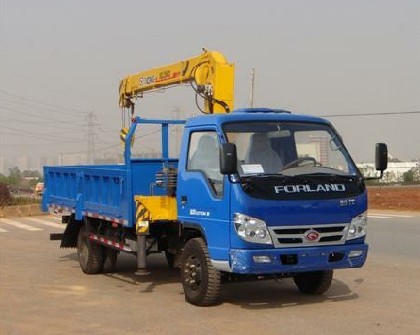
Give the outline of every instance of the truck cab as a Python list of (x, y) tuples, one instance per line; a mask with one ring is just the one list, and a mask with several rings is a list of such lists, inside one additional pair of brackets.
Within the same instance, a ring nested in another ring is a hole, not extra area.
[(229, 114), (200, 117), (189, 120), (186, 124), (178, 170), (177, 197), (178, 219), (183, 226), (199, 230), (205, 239), (212, 264), (218, 270), (234, 273), (253, 274), (267, 274), (332, 270), (337, 268), (360, 267), (364, 264), (369, 246), (365, 243), (367, 199), (364, 180), (347, 151), (340, 137), (328, 121), (315, 117), (295, 115), (283, 110), (263, 109), (241, 109)]

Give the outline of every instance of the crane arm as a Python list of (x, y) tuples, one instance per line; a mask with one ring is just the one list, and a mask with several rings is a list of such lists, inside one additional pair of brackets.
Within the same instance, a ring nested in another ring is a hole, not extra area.
[(234, 65), (229, 63), (221, 52), (204, 50), (202, 54), (182, 61), (130, 75), (122, 79), (120, 83), (119, 94), (119, 103), (121, 108), (126, 108), (133, 107), (132, 99), (142, 95), (142, 93), (156, 89), (187, 83), (191, 83), (197, 94), (204, 98), (204, 113), (227, 113), (233, 109), (234, 87)]

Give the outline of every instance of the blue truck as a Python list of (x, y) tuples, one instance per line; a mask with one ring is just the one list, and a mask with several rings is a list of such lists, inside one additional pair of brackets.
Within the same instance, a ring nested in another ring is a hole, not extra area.
[[(367, 197), (365, 179), (358, 170), (345, 147), (340, 136), (328, 120), (317, 117), (294, 114), (284, 110), (261, 108), (250, 108), (193, 117), (187, 120), (153, 120), (132, 116), (130, 129), (125, 132), (124, 165), (110, 165), (44, 167), (44, 179), (43, 210), (62, 214), (66, 227), (63, 234), (52, 234), (50, 239), (60, 239), (62, 248), (76, 248), (81, 269), (88, 274), (115, 271), (118, 253), (124, 252), (137, 256), (137, 274), (147, 273), (147, 256), (153, 253), (165, 253), (168, 265), (179, 268), (186, 301), (199, 306), (213, 305), (220, 300), (220, 285), (233, 280), (292, 277), (300, 292), (307, 294), (324, 294), (331, 285), (334, 269), (363, 267), (369, 249), (366, 243)], [(148, 124), (159, 124), (161, 131), (161, 158), (133, 158), (131, 146), (136, 129)], [(183, 125), (184, 129), (179, 158), (169, 158), (170, 128), (174, 125)], [(376, 169), (382, 173), (387, 164), (387, 149), (385, 144), (376, 144)]]

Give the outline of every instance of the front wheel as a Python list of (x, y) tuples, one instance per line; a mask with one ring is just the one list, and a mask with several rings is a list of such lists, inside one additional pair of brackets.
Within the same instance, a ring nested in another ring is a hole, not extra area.
[(333, 270), (329, 270), (327, 271), (321, 271), (300, 273), (294, 276), (294, 281), (300, 292), (307, 294), (314, 295), (321, 295), (325, 293), (329, 288), (331, 284), (333, 276)]
[(220, 289), (221, 279), (220, 272), (215, 269), (211, 263), (206, 244), (202, 238), (193, 238), (186, 243), (181, 260), (181, 278), (186, 301), (197, 306), (207, 306), (214, 305), (218, 300), (220, 293)]

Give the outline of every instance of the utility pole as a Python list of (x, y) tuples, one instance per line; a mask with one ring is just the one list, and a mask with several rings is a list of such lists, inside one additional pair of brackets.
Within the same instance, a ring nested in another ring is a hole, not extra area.
[(255, 79), (255, 68), (252, 68), (251, 71), (250, 92), (249, 101), (249, 107), (252, 108), (254, 107), (254, 97)]
[(96, 117), (95, 113), (92, 111), (88, 113), (87, 138), (87, 164), (93, 164), (94, 162), (95, 145), (94, 141), (96, 133), (95, 134), (94, 127), (98, 124), (94, 121), (96, 121)]
[[(174, 144), (175, 148), (174, 149), (174, 153), (179, 154), (180, 142), (181, 130), (179, 125), (173, 125), (172, 132), (173, 130), (175, 140)], [(176, 106), (178, 107), (174, 107), (172, 111), (174, 120), (181, 120), (183, 117), (183, 111), (180, 107)]]

